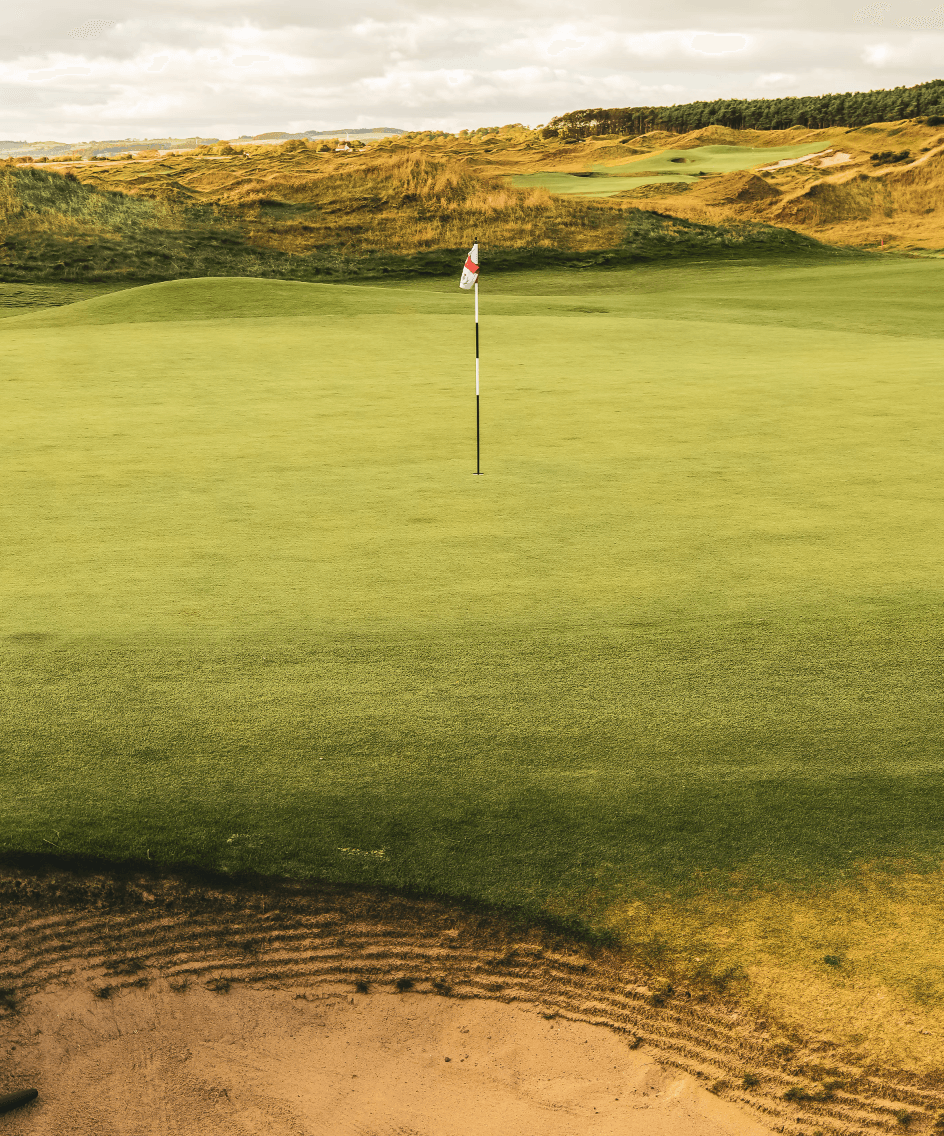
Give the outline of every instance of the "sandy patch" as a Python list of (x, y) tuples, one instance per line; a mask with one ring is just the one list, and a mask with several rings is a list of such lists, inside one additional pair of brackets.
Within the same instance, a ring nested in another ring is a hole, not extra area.
[(759, 170), (764, 171), (776, 170), (796, 165), (805, 162), (810, 161), (815, 158), (830, 154), (833, 148), (828, 148), (814, 154), (807, 155), (803, 157), (791, 159), (784, 159), (770, 165), (758, 167)]
[(838, 152), (823, 159), (819, 164), (821, 169), (823, 168), (845, 163), (852, 160), (851, 155), (843, 152)]
[(148, 1133), (163, 1136), (297, 1136), (301, 1133), (369, 1136), (576, 1136), (767, 1136), (771, 1132), (743, 1108), (713, 1096), (690, 1076), (666, 1068), (603, 1027), (545, 1019), (532, 1011), (488, 1001), (393, 993), (307, 996), (289, 991), (234, 988), (224, 994), (198, 989), (175, 993), (164, 982), (145, 989), (128, 989), (103, 1002), (83, 988), (39, 996), (17, 1027), (2, 1029), (4, 1088), (37, 1087), (38, 1100), (4, 1117), (0, 1128), (6, 1136), (129, 1136)]
[(35, 857), (25, 866), (0, 860), (0, 1095), (35, 1087), (39, 1098), (0, 1118), (2, 1136), (317, 1136), (482, 1136), (498, 1132), (515, 1136), (705, 1136), (885, 1132), (899, 1109), (910, 1109), (916, 1131), (944, 1102), (944, 1093), (911, 1077), (891, 1077), (842, 1063), (820, 1045), (771, 1037), (772, 1026), (721, 995), (670, 985), (608, 948), (590, 946), (567, 933), (454, 903), (287, 880), (234, 881), (219, 875), (131, 865), (79, 865), (58, 856)]

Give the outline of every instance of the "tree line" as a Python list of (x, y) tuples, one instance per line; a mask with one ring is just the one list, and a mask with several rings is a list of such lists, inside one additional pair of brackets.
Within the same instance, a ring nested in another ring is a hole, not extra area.
[(549, 120), (545, 134), (577, 138), (613, 134), (636, 135), (658, 130), (682, 134), (714, 125), (740, 129), (777, 130), (798, 126), (810, 128), (849, 127), (928, 116), (944, 118), (944, 80), (934, 80), (913, 86), (863, 92), (798, 97), (718, 100), (657, 107), (598, 108), (572, 111)]

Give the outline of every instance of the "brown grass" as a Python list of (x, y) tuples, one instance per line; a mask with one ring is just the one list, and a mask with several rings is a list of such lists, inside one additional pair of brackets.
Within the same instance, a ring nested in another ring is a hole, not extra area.
[(940, 1072), (944, 1018), (944, 973), (940, 946), (944, 929), (944, 872), (925, 874), (863, 864), (840, 886), (818, 891), (786, 889), (701, 892), (680, 908), (674, 904), (613, 907), (608, 922), (623, 938), (654, 943), (654, 963), (659, 942), (683, 944), (676, 960), (684, 954), (688, 962), (668, 964), (675, 983), (706, 980), (744, 998), (758, 1016), (778, 1021), (783, 1029), (805, 1032), (813, 1045), (818, 1038), (878, 1067), (904, 1066), (922, 1073)]
[(157, 200), (211, 204), (246, 230), (253, 245), (304, 254), (325, 246), (341, 246), (345, 252), (367, 250), (409, 254), (437, 248), (462, 246), (487, 228), (491, 245), (506, 247), (550, 247), (578, 250), (616, 247), (623, 238), (622, 203), (557, 199), (543, 189), (517, 189), (475, 167), (467, 158), (390, 149), (348, 154), (323, 154), (314, 148), (254, 147), (243, 153), (217, 159), (201, 157), (166, 158), (158, 163), (76, 169), (81, 180), (101, 189), (112, 188)]
[[(657, 185), (633, 192), (632, 200), (645, 195), (646, 206), (681, 218), (718, 225), (727, 221), (750, 220), (786, 227), (832, 244), (870, 247), (884, 242), (887, 248), (944, 250), (944, 136), (920, 123), (894, 123), (862, 128), (831, 141), (834, 147), (850, 155), (850, 161), (821, 171), (815, 164), (803, 164), (770, 173), (764, 180), (772, 191), (765, 195), (737, 193), (751, 174), (739, 173), (711, 179), (685, 193), (661, 193)], [(904, 165), (874, 166), (869, 154), (888, 149), (912, 149), (913, 161)], [(779, 144), (816, 139), (799, 136), (801, 131), (793, 131), (794, 137), (780, 137), (791, 132), (776, 132)], [(742, 144), (757, 144), (757, 139), (745, 137)]]
[[(938, 208), (944, 176), (940, 161), (944, 135), (916, 120), (839, 130), (736, 131), (714, 126), (684, 136), (657, 132), (628, 139), (604, 137), (568, 145), (520, 131), (507, 136), (412, 138), (385, 141), (351, 153), (323, 152), (321, 140), (246, 147), (224, 144), (159, 160), (73, 165), (82, 182), (155, 201), (177, 215), (198, 205), (209, 206), (237, 226), (255, 247), (297, 255), (332, 249), (348, 255), (366, 252), (409, 254), (462, 246), (485, 231), (493, 248), (614, 249), (624, 237), (623, 211), (636, 205), (687, 220), (709, 223), (766, 222), (840, 245), (875, 245), (936, 249), (944, 247), (944, 217)], [(850, 163), (821, 170), (814, 163), (784, 168), (764, 177), (771, 192), (763, 193), (757, 174), (741, 173), (711, 178), (686, 193), (649, 186), (609, 200), (555, 196), (542, 189), (517, 189), (508, 184), (508, 175), (546, 170), (577, 171), (601, 164), (620, 165), (647, 153), (712, 144), (780, 146), (800, 143), (839, 146), (853, 157)], [(917, 158), (929, 146), (931, 159), (916, 166), (876, 168), (868, 161), (871, 151), (910, 148)]]

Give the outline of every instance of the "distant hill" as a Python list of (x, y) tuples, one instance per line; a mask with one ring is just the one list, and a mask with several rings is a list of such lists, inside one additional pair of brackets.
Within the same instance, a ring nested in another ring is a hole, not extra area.
[[(23, 156), (40, 157), (58, 157), (65, 154), (112, 156), (123, 153), (138, 153), (148, 151), (184, 151), (219, 143), (221, 139), (214, 137), (190, 136), (184, 137), (169, 136), (145, 139), (95, 140), (72, 142), (12, 140), (0, 141), (0, 159)], [(295, 133), (275, 131), (231, 140), (243, 143), (271, 143), (296, 139), (357, 137), (363, 140), (372, 140), (403, 135), (407, 131), (392, 127), (353, 128), (324, 131), (311, 130)]]
[(296, 133), (280, 132), (268, 132), (252, 136), (241, 136), (230, 141), (241, 144), (270, 144), (299, 139), (305, 140), (338, 138), (342, 140), (356, 138), (362, 141), (375, 141), (387, 138), (399, 137), (407, 133), (404, 129), (388, 127), (341, 129), (322, 131), (310, 130)]
[(38, 141), (34, 142), (24, 141), (0, 142), (0, 158), (24, 156), (39, 157), (57, 157), (64, 154), (75, 153), (83, 155), (92, 154), (106, 156), (122, 153), (161, 150), (185, 150), (218, 143), (220, 139), (191, 136), (185, 138), (171, 137), (148, 139), (95, 140), (76, 142)]

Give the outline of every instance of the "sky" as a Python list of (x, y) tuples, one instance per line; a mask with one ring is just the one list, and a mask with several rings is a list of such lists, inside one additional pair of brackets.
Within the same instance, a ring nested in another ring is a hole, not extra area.
[(578, 108), (674, 104), (713, 98), (773, 97), (894, 87), (944, 77), (944, 6), (829, 0), (693, 0), (589, 0), (584, 6), (558, 0), (437, 0), (340, 3), (333, 0), (97, 0), (95, 8), (54, 0), (8, 7), (0, 43), (0, 140), (82, 141), (199, 135), (226, 138), (277, 130), (337, 129), (380, 126), (447, 130), (513, 123), (539, 126), (555, 115)]

